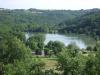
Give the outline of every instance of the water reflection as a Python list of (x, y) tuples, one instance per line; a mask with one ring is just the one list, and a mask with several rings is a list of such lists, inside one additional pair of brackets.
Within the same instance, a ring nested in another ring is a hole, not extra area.
[(79, 39), (79, 37), (74, 37), (76, 36), (71, 37), (63, 35), (55, 34), (46, 34), (46, 39), (44, 43), (47, 44), (50, 40), (53, 41), (58, 41), (63, 42), (66, 46), (72, 43), (75, 43), (78, 47), (82, 49), (82, 48), (86, 48), (87, 47), (85, 43), (82, 39)]

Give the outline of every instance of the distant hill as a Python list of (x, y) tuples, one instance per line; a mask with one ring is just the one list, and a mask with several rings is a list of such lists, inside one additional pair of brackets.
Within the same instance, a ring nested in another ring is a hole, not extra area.
[(72, 19), (83, 14), (84, 14), (84, 12), (80, 10), (80, 11), (65, 10), (47, 10), (33, 9), (32, 8), (27, 10), (21, 9), (16, 9), (12, 10), (8, 9), (2, 9), (1, 7), (0, 12), (0, 23), (10, 22), (13, 23), (17, 23), (15, 24), (19, 23), (17, 24), (23, 23), (27, 23), (42, 24), (48, 24), (52, 25), (53, 24), (57, 24), (68, 19)]
[(90, 10), (86, 10), (88, 11), (86, 14), (82, 15), (81, 16), (76, 18), (72, 20), (67, 20), (63, 22), (62, 21), (59, 25), (58, 23), (58, 27), (62, 28), (58, 30), (60, 31), (58, 32), (65, 33), (74, 33), (85, 34), (95, 36), (100, 36), (100, 9), (94, 9)]
[(92, 33), (94, 35), (100, 35), (100, 9), (96, 9), (82, 10), (45, 10), (35, 9), (31, 8), (26, 10), (24, 9), (12, 9), (14, 10), (8, 9), (0, 8), (0, 32), (8, 32), (12, 30), (18, 31), (22, 30), (23, 31), (40, 32), (52, 32), (52, 30), (56, 30), (60, 32), (61, 33), (71, 32), (72, 33), (78, 33), (83, 34), (83, 33), (87, 34), (91, 34)]

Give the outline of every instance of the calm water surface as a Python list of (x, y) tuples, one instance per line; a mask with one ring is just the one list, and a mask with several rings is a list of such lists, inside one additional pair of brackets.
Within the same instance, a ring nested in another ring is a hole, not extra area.
[[(46, 38), (44, 42), (45, 46), (49, 41), (58, 41), (63, 42), (66, 46), (72, 43), (75, 43), (78, 47), (82, 49), (82, 48), (86, 48), (88, 46), (93, 44), (94, 43), (93, 39), (92, 39), (88, 37), (82, 37), (75, 35), (67, 35), (53, 34), (45, 34), (45, 38)], [(25, 33), (26, 40), (31, 36), (28, 32), (26, 35)]]
[(72, 43), (74, 43), (80, 48), (86, 48), (87, 46), (84, 41), (78, 38), (79, 37), (71, 36), (73, 37), (69, 36), (62, 35), (56, 34), (46, 34), (46, 39), (44, 43), (47, 44), (50, 40), (53, 41), (58, 41), (63, 42), (66, 46)]

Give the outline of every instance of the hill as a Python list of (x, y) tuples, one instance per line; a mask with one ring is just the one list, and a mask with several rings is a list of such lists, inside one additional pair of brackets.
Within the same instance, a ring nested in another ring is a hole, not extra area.
[(68, 20), (65, 21), (60, 23), (59, 25), (58, 23), (58, 27), (61, 26), (59, 30), (60, 33), (72, 33), (85, 34), (90, 35), (94, 37), (95, 36), (100, 36), (100, 9), (93, 9), (91, 10), (87, 13), (83, 15), (81, 15), (81, 16), (74, 19)]

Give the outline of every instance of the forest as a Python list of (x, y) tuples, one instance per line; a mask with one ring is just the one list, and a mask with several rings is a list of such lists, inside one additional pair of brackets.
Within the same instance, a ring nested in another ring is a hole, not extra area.
[[(94, 8), (96, 9), (78, 10), (44, 10), (29, 8), (31, 9), (8, 9), (0, 8), (0, 75), (100, 75), (100, 9)], [(74, 43), (72, 43), (66, 46), (64, 43), (58, 40), (56, 41), (50, 41), (46, 44), (44, 44), (46, 33), (57, 34), (61, 34), (65, 35), (70, 34), (88, 36), (92, 37), (96, 42), (94, 46), (87, 46), (87, 48), (83, 48), (81, 49)], [(27, 40), (25, 37), (25, 33), (30, 33), (34, 35), (32, 35)]]

